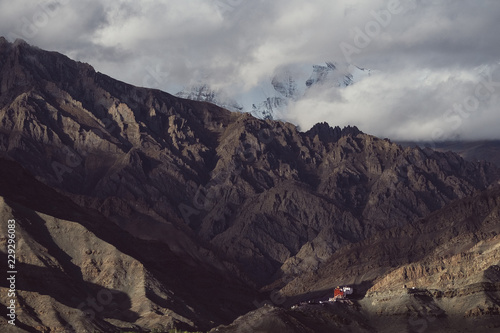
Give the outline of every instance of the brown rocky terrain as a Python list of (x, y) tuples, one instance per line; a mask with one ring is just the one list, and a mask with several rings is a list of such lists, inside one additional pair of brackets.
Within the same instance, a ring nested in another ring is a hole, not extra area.
[[(223, 274), (212, 267), (191, 257), (175, 255), (166, 245), (156, 241), (144, 241), (130, 235), (96, 211), (82, 208), (35, 179), (14, 162), (0, 160), (0, 218), (7, 220), (14, 218), (17, 222), (16, 228), (18, 261), (17, 298), (21, 306), (18, 310), (18, 331), (40, 332), (89, 331), (113, 332), (117, 329), (136, 329), (140, 327), (163, 329), (175, 327), (195, 327), (206, 329), (218, 322), (229, 322), (237, 312), (242, 313), (251, 309), (256, 293), (236, 277), (227, 272)], [(3, 304), (7, 299), (7, 283), (4, 278), (0, 284)], [(6, 248), (7, 225), (2, 223), (2, 248)], [(2, 316), (1, 327), (9, 327)]]
[[(294, 278), (282, 291), (283, 295), (300, 298), (330, 287), (334, 280), (321, 282), (321, 273), (338, 266), (336, 262), (348, 256), (354, 264), (374, 240), (394, 232), (422, 233), (416, 226), (435, 212), (459, 200), (465, 200), (497, 184), (500, 177), (499, 168), (492, 163), (466, 161), (455, 153), (405, 147), (363, 133), (355, 127), (335, 128), (319, 123), (305, 133), (288, 123), (256, 119), (248, 114), (232, 113), (211, 104), (180, 99), (164, 92), (131, 86), (95, 71), (90, 65), (75, 62), (62, 55), (37, 49), (19, 40), (12, 44), (0, 37), (0, 155), (8, 180), (1, 183), (3, 222), (14, 214), (19, 221), (23, 255), (19, 259), (29, 280), (19, 291), (24, 303), (19, 329), (52, 331), (61, 326), (109, 331), (120, 328), (151, 329), (156, 325), (188, 327), (203, 330), (227, 323), (255, 307), (258, 289), (270, 290)], [(414, 252), (413, 241), (402, 237), (399, 245), (388, 252), (374, 252), (372, 259), (391, 263), (392, 268), (412, 264), (416, 265), (435, 249), (427, 245), (402, 260), (399, 254)], [(77, 305), (101, 290), (117, 293), (123, 308), (99, 312), (94, 320), (86, 320)], [(349, 281), (377, 291), (374, 281), (393, 273), (384, 266), (365, 272), (365, 265), (349, 275)], [(262, 316), (288, 318), (286, 310), (265, 308)], [(45, 274), (62, 283), (35, 283)], [(341, 330), (324, 312), (325, 327)], [(38, 189), (38, 195), (31, 195), (31, 188)], [(22, 166), (23, 177), (15, 173)]]
[[(267, 332), (467, 332), (494, 332), (500, 330), (500, 185), (493, 189), (473, 197), (457, 201), (415, 223), (389, 229), (358, 243), (341, 248), (316, 270), (293, 279), (284, 286), (273, 286), (288, 310), (274, 307), (265, 307), (240, 318), (230, 325), (218, 328), (214, 332), (262, 331)], [(289, 310), (290, 305), (304, 300), (319, 299), (326, 300), (338, 284), (356, 286), (352, 305), (345, 303), (303, 305)]]

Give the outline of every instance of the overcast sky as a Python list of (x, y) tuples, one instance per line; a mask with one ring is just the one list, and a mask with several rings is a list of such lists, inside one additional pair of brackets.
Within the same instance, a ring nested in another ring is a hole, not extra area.
[(500, 139), (500, 109), (500, 0), (260, 0), (121, 0), (117, 1), (87, 0), (16, 1), (0, 0), (0, 34), (12, 41), (17, 37), (44, 49), (59, 51), (77, 60), (87, 62), (99, 71), (132, 84), (157, 88), (173, 93), (190, 84), (202, 81), (235, 94), (250, 90), (271, 76), (276, 68), (291, 64), (312, 65), (329, 61), (344, 62), (374, 70), (375, 74), (335, 93), (319, 90), (291, 105), (283, 118), (306, 130), (318, 121), (326, 121), (332, 125), (355, 125), (367, 133), (394, 139), (440, 140), (457, 138), (472, 139)]

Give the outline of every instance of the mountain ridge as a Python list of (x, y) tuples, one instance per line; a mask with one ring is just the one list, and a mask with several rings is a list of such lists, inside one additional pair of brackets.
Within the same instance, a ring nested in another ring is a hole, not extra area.
[[(335, 255), (388, 230), (410, 226), (455, 201), (475, 195), (495, 185), (500, 178), (500, 170), (492, 163), (466, 161), (456, 154), (439, 152), (426, 148), (406, 148), (364, 133), (354, 126), (340, 128), (321, 123), (302, 133), (293, 124), (256, 118), (247, 113), (234, 113), (209, 103), (182, 99), (158, 90), (134, 87), (97, 72), (89, 65), (75, 62), (64, 56), (34, 48), (23, 42), (10, 43), (0, 39), (0, 152), (5, 170), (17, 169), (12, 165), (22, 165), (26, 173), (24, 188), (36, 183), (47, 196), (67, 200), (83, 215), (95, 212), (102, 223), (132, 244), (152, 255), (164, 252), (173, 260), (160, 267), (111, 237), (102, 242), (95, 239), (87, 225), (78, 226), (78, 216), (60, 217), (45, 213), (39, 218), (43, 208), (23, 199), (20, 192), (15, 197), (30, 215), (19, 215), (39, 228), (49, 229), (46, 239), (61, 245), (57, 257), (69, 267), (87, 272), (76, 283), (83, 289), (119, 285), (127, 310), (134, 309), (135, 315), (117, 318), (97, 313), (98, 321), (86, 321), (74, 301), (62, 308), (50, 294), (43, 301), (56, 304), (52, 317), (43, 317), (40, 311), (42, 303), (33, 302), (35, 290), (21, 290), (29, 300), (25, 306), (37, 311), (19, 319), (26, 326), (40, 325), (48, 329), (67, 325), (56, 317), (61, 315), (71, 327), (153, 329), (156, 323), (166, 329), (181, 327), (206, 330), (221, 324), (227, 324), (252, 308), (262, 294), (257, 293), (263, 287), (326, 269)], [(89, 235), (100, 254), (94, 259), (98, 265), (75, 254), (57, 226), (81, 241), (74, 229)], [(109, 274), (116, 265), (116, 258), (137, 268), (140, 281), (124, 273), (114, 278)], [(0, 194), (21, 184), (23, 177), (12, 177), (11, 182), (0, 183)], [(44, 254), (48, 246), (39, 243), (26, 226), (25, 235)], [(133, 289), (142, 285), (152, 285), (153, 295)], [(12, 214), (12, 206), (4, 201), (3, 216)], [(234, 289), (226, 290), (225, 278), (235, 283)], [(56, 274), (65, 274), (61, 264), (53, 269)], [(209, 306), (215, 297), (223, 307)], [(36, 277), (40, 271), (26, 265)], [(181, 297), (165, 293), (174, 289)], [(186, 274), (185, 281), (175, 275)], [(193, 282), (201, 287), (193, 291)], [(155, 269), (143, 271), (145, 265)], [(203, 288), (212, 291), (205, 296)], [(168, 312), (172, 318), (161, 318)], [(243, 297), (237, 299), (239, 289)]]

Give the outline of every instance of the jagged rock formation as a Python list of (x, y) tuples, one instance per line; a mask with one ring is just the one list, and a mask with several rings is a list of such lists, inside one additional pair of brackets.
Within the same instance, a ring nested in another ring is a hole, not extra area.
[[(0, 38), (0, 157), (20, 164), (48, 197), (72, 205), (75, 214), (66, 215), (37, 206), (35, 197), (13, 199), (7, 195), (17, 182), (4, 184), (4, 214), (13, 214), (19, 204), (22, 231), (28, 244), (38, 244), (21, 262), (26, 265), (50, 267), (55, 275), (73, 271), (75, 290), (117, 290), (130, 299), (130, 317), (102, 316), (98, 322), (84, 323), (73, 302), (51, 293), (47, 284), (23, 289), (28, 314), (20, 319), (25, 326), (53, 328), (66, 322), (75, 327), (123, 327), (135, 325), (148, 329), (157, 324), (173, 325), (175, 321), (161, 317), (166, 314), (193, 328), (203, 329), (230, 321), (247, 310), (244, 304), (251, 306), (252, 291), (285, 277), (292, 278), (327, 266), (336, 255), (386, 231), (411, 225), (448, 204), (487, 189), (499, 180), (498, 168), (487, 162), (469, 162), (452, 153), (441, 153), (429, 149), (407, 148), (363, 133), (355, 127), (333, 128), (323, 122), (303, 134), (293, 124), (253, 118), (250, 114), (230, 112), (208, 103), (185, 100), (160, 91), (131, 86), (94, 71), (90, 65), (75, 62), (60, 54), (39, 50), (19, 40), (12, 44)], [(75, 253), (59, 229), (77, 239), (83, 232), (88, 238), (75, 240), (74, 245), (101, 248), (94, 258)], [(34, 296), (42, 290), (48, 294), (44, 302), (56, 304), (50, 318), (42, 316)], [(101, 226), (108, 226), (118, 237), (100, 238), (91, 221), (96, 215)], [(151, 264), (142, 253), (167, 253), (165, 267)], [(51, 244), (40, 243), (28, 221), (43, 229)], [(214, 291), (206, 295), (199, 289), (189, 290), (193, 283)], [(235, 281), (234, 289), (225, 290), (223, 279)], [(153, 294), (137, 289), (137, 285), (150, 285)], [(212, 308), (214, 294), (220, 295), (219, 306)], [(57, 244), (57, 256), (49, 250), (53, 243)], [(184, 280), (179, 284), (172, 275), (180, 274)], [(33, 268), (33, 277), (46, 271)], [(195, 276), (212, 276), (202, 282)], [(133, 267), (131, 276), (122, 267)], [(113, 275), (111, 266), (123, 273)]]
[[(278, 133), (272, 142), (261, 146), (248, 169), (243, 169), (241, 176), (232, 182), (234, 189), (255, 187), (253, 201), (245, 202), (231, 189), (223, 196), (216, 196), (217, 188), (213, 189), (216, 204), (214, 210), (221, 212), (226, 202), (243, 203), (238, 211), (227, 210), (223, 221), (212, 215), (205, 216), (201, 221), (200, 234), (239, 258), (248, 256), (253, 259), (243, 262), (249, 267), (248, 274), (263, 282), (263, 273), (272, 274), (283, 263), (282, 271), (296, 274), (314, 267), (344, 245), (362, 240), (377, 231), (415, 221), (442, 207), (449, 202), (472, 194), (479, 188), (488, 186), (492, 181), (482, 177), (479, 164), (471, 164), (450, 153), (444, 154), (429, 150), (413, 149), (404, 150), (395, 144), (366, 135), (353, 128), (329, 130), (327, 125), (318, 125), (305, 134), (299, 134), (287, 125), (278, 124), (270, 131)], [(253, 129), (248, 125), (238, 132), (245, 133), (245, 139), (257, 145), (260, 127)], [(496, 172), (494, 166), (483, 164), (489, 171)], [(230, 161), (224, 161), (224, 155), (218, 164), (227, 165)], [(237, 144), (234, 140), (229, 140), (226, 145)], [(252, 267), (259, 267), (257, 273)], [(215, 172), (223, 172), (216, 167)], [(220, 144), (226, 146), (224, 139)]]
[[(328, 84), (335, 87), (344, 87), (354, 84), (354, 76), (345, 69), (343, 70), (338, 69), (334, 63), (330, 62), (326, 62), (326, 66), (320, 65), (313, 65), (313, 72), (310, 77), (306, 82), (306, 86), (310, 87), (316, 84)], [(367, 70), (361, 69), (356, 67), (357, 71), (363, 72)], [(368, 71), (367, 75), (369, 75), (370, 71)]]

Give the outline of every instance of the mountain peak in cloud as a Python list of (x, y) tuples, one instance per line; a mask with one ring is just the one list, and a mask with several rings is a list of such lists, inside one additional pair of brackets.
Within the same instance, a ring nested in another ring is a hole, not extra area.
[(298, 101), (315, 89), (331, 89), (332, 91), (350, 86), (366, 77), (371, 75), (371, 71), (353, 65), (341, 64), (334, 62), (326, 62), (320, 65), (308, 65), (302, 64), (290, 65), (276, 69), (272, 75), (262, 81), (255, 87), (249, 91), (238, 96), (230, 97), (228, 93), (220, 89), (211, 89), (207, 83), (193, 85), (177, 93), (177, 96), (194, 100), (211, 102), (232, 111), (238, 111), (249, 112), (256, 117), (266, 119), (286, 119), (289, 105)]

